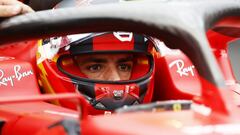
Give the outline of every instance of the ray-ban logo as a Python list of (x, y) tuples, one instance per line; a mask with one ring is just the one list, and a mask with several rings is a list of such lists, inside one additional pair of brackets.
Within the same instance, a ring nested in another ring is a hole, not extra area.
[(183, 76), (187, 76), (191, 75), (194, 76), (194, 72), (193, 68), (194, 70), (194, 65), (189, 66), (185, 67), (185, 64), (183, 60), (179, 59), (177, 60), (176, 60), (170, 63), (169, 66), (171, 69), (174, 65), (175, 66), (177, 67), (177, 71), (175, 72), (180, 73), (178, 74), (182, 77)]
[(1, 68), (0, 71), (0, 86), (7, 86), (9, 85), (13, 87), (14, 85), (14, 81), (20, 81), (24, 78), (28, 76), (33, 75), (33, 74), (32, 70), (26, 71), (22, 71), (21, 68), (23, 68), (19, 65), (15, 65), (13, 68), (14, 72), (12, 75), (6, 75), (5, 73)]

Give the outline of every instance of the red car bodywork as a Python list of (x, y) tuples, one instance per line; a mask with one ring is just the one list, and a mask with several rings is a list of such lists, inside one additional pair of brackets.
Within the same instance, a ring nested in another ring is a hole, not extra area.
[[(0, 78), (1, 96), (1, 100), (7, 102), (15, 101), (10, 104), (5, 104), (0, 106), (1, 126), (1, 135), (12, 135), (16, 134), (21, 135), (32, 134), (36, 134), (53, 126), (60, 126), (59, 131), (63, 134), (68, 133), (61, 124), (61, 122), (66, 121), (72, 121), (78, 124), (79, 112), (60, 107), (43, 101), (44, 97), (39, 97), (41, 94), (38, 84), (36, 76), (36, 70), (34, 66), (36, 51), (36, 45), (34, 40), (29, 42), (24, 42), (16, 44), (9, 45), (1, 48), (0, 69)], [(69, 98), (78, 98), (71, 94)], [(45, 97), (47, 99), (51, 99), (51, 97)], [(30, 101), (22, 102), (25, 100), (29, 100)]]
[[(161, 100), (184, 99), (191, 99), (195, 102), (192, 105), (192, 110), (185, 110), (177, 109), (174, 111), (169, 111), (158, 109), (147, 112), (143, 111), (123, 114), (114, 114), (110, 116), (86, 116), (86, 112), (84, 112), (84, 102), (82, 98), (76, 95), (45, 96), (41, 96), (37, 81), (35, 74), (37, 71), (35, 65), (36, 45), (36, 41), (24, 42), (16, 44), (1, 46), (0, 53), (3, 56), (0, 63), (1, 71), (1, 97), (0, 116), (2, 120), (2, 134), (68, 134), (64, 127), (55, 123), (65, 121), (66, 117), (74, 121), (80, 120), (80, 124), (81, 134), (168, 134), (240, 134), (239, 114), (239, 110), (232, 99), (234, 92), (228, 89), (236, 90), (238, 85), (234, 79), (227, 55), (226, 43), (234, 39), (234, 38), (222, 35), (213, 31), (209, 30), (207, 36), (219, 65), (224, 75), (228, 87), (221, 89), (217, 88), (204, 78), (200, 77), (196, 71), (193, 65), (186, 56), (177, 50), (169, 50), (164, 46), (158, 47), (162, 50), (158, 57), (156, 65), (158, 70), (156, 72), (154, 101)], [(40, 101), (41, 100), (57, 99), (58, 98), (73, 98), (80, 99), (83, 111), (82, 113), (64, 108)], [(79, 113), (83, 120), (79, 119)]]
[[(191, 111), (183, 111), (176, 114), (175, 112), (160, 112), (162, 111), (154, 113), (135, 113), (127, 115), (123, 117), (118, 115), (109, 117), (107, 116), (90, 117), (81, 121), (82, 134), (133, 134), (155, 134), (159, 132), (170, 134), (170, 133), (175, 134), (179, 132), (177, 129), (175, 132), (174, 128), (186, 127), (183, 133), (194, 132), (191, 128), (195, 129), (195, 125), (201, 124), (201, 120), (195, 122), (195, 114)], [(8, 104), (0, 106), (0, 115), (3, 119), (2, 134), (62, 134), (66, 132), (62, 126), (51, 129), (48, 129), (49, 126), (64, 120), (66, 116), (77, 121), (78, 119), (78, 112), (70, 110), (48, 103), (38, 101), (40, 102), (20, 103)], [(155, 95), (154, 100), (192, 99), (194, 95), (200, 95), (200, 79), (196, 70), (191, 62), (183, 53), (178, 50), (171, 50), (163, 45), (160, 47), (161, 53), (157, 61), (157, 66), (159, 70), (156, 75), (156, 82), (162, 82), (166, 85), (155, 85)], [(13, 97), (32, 96), (41, 95), (40, 90), (37, 83), (36, 72), (35, 62), (36, 42), (34, 41), (30, 41), (6, 46), (1, 48), (1, 51), (4, 57), (1, 58), (1, 70), (4, 71), (3, 77), (8, 77), (15, 74), (14, 71), (14, 65), (18, 65), (21, 66), (21, 74), (26, 73), (19, 82), (13, 78), (13, 87), (10, 82), (7, 82), (7, 86), (1, 85), (1, 96), (5, 99), (10, 96), (9, 102)], [(239, 125), (235, 124), (229, 123), (230, 128)], [(177, 72), (178, 71), (185, 71), (183, 68), (190, 69), (183, 73)], [(135, 130), (140, 127), (143, 127), (147, 130)], [(137, 121), (137, 123), (127, 125), (132, 121)], [(106, 128), (114, 125), (118, 123), (116, 127)], [(121, 129), (126, 129), (127, 127), (131, 127), (130, 129), (122, 131)], [(162, 126), (161, 124), (165, 125), (167, 123), (169, 127)], [(224, 72), (231, 72), (230, 68)], [(165, 91), (158, 91), (158, 89), (165, 89)], [(26, 72), (31, 70), (33, 74), (29, 73)], [(22, 52), (31, 52), (29, 53), (20, 53)], [(207, 124), (213, 124), (211, 121)], [(200, 129), (196, 129), (197, 133)], [(223, 67), (227, 66), (226, 63)], [(210, 131), (203, 131), (205, 132), (211, 132)], [(149, 117), (143, 117), (147, 115)], [(187, 120), (185, 116), (188, 116)], [(223, 125), (217, 125), (221, 127)], [(209, 128), (207, 125), (205, 128)]]

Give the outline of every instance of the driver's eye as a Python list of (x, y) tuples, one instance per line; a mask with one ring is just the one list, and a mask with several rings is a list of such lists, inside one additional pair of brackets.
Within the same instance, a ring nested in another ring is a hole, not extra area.
[(102, 68), (103, 67), (99, 64), (94, 64), (87, 67), (87, 69), (91, 72), (97, 72), (101, 70)]
[(130, 71), (132, 68), (133, 67), (129, 64), (120, 64), (119, 66), (118, 64), (118, 69), (121, 71)]

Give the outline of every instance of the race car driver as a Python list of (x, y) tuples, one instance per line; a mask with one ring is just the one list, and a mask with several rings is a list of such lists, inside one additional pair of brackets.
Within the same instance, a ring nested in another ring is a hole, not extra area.
[[(149, 37), (129, 32), (102, 32), (100, 33), (92, 33), (69, 35), (47, 39), (43, 40), (40, 44), (38, 50), (38, 67), (40, 72), (39, 81), (45, 92), (50, 93), (54, 93), (77, 92), (85, 96), (85, 97), (89, 103), (88, 109), (91, 114), (101, 114), (107, 111), (112, 111), (125, 105), (132, 105), (151, 102), (153, 93), (154, 79), (153, 75), (155, 71), (154, 64), (154, 59), (153, 55), (155, 50)], [(99, 4), (102, 2), (94, 0), (85, 1), (77, 0), (69, 1), (65, 0), (58, 4), (55, 8), (60, 8), (78, 5)], [(74, 105), (66, 101), (60, 101), (56, 103), (69, 108), (74, 108)], [(118, 0), (109, 0), (103, 2), (106, 3), (118, 2)]]
[[(151, 102), (153, 91), (154, 60), (153, 54), (155, 50), (152, 43), (147, 36), (136, 34), (129, 32), (104, 32), (100, 33), (70, 35), (46, 39), (39, 45), (38, 54), (38, 66), (40, 73), (40, 78), (39, 76), (40, 83), (46, 92), (52, 93), (77, 92), (85, 96), (85, 97), (89, 103), (89, 108), (90, 114), (101, 114), (116, 109), (125, 105), (132, 105)], [(63, 101), (58, 103), (65, 107), (74, 108), (68, 101)]]

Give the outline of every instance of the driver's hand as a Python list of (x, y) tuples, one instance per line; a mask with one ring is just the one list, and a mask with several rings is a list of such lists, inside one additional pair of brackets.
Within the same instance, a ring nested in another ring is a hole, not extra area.
[(26, 5), (21, 2), (20, 2), (16, 0), (0, 0), (0, 17), (9, 17), (14, 16), (20, 14), (31, 12), (33, 12), (33, 9)]

